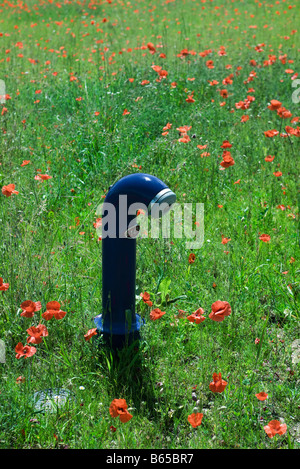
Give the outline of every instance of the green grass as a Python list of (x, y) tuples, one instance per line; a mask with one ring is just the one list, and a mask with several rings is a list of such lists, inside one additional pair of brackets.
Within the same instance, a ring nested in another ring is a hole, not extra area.
[[(0, 277), (10, 285), (8, 291), (0, 291), (0, 339), (5, 343), (5, 363), (0, 363), (0, 448), (201, 449), (299, 448), (299, 368), (294, 348), (299, 337), (299, 142), (298, 136), (266, 138), (264, 132), (274, 128), (284, 134), (286, 125), (298, 127), (267, 108), (272, 99), (278, 99), (295, 117), (299, 116), (299, 103), (294, 102), (290, 69), (299, 73), (297, 18), (298, 0), (289, 6), (285, 1), (272, 6), (265, 2), (198, 1), (140, 2), (27, 2), (27, 7), (11, 7), (6, 1), (0, 8), (1, 76), (10, 99), (0, 105), (0, 187), (13, 183), (19, 193), (7, 198), (0, 193)], [(189, 265), (185, 239), (140, 239), (137, 243), (137, 293), (148, 291), (155, 306), (167, 312), (158, 321), (150, 321), (150, 308), (137, 300), (136, 311), (145, 318), (138, 352), (134, 347), (115, 354), (98, 341), (83, 339), (102, 307), (101, 243), (94, 227), (96, 211), (110, 185), (122, 177), (137, 171), (159, 176), (176, 194), (178, 202), (204, 203), (205, 240), (193, 264)], [(67, 406), (52, 413), (38, 413), (32, 402), (33, 393), (54, 387), (69, 389), (75, 398)], [(42, 321), (49, 331), (33, 357), (16, 359), (15, 345), (26, 342), (28, 328)], [(111, 401), (124, 397), (134, 418), (124, 424), (109, 415)], [(220, 324), (207, 318), (215, 300), (229, 301), (233, 312)], [(62, 321), (44, 321), (41, 315), (51, 300), (59, 301), (67, 314)], [(207, 319), (198, 325), (174, 317), (180, 308), (190, 314), (201, 306)], [(287, 432), (270, 440), (263, 427), (272, 419), (285, 421)], [(42, 309), (31, 320), (20, 316), (22, 301), (41, 301)], [(211, 393), (209, 386), (214, 372), (221, 372), (228, 385), (222, 394)], [(229, 140), (235, 164), (221, 171), (222, 141)], [(169, 279), (168, 304), (160, 306), (158, 292), (164, 279)], [(204, 413), (202, 424), (194, 430), (186, 417), (194, 412)], [(178, 126), (191, 126), (189, 143), (179, 143)], [(169, 74), (159, 82), (151, 65), (160, 65)], [(235, 106), (250, 95), (255, 97), (246, 111)], [(47, 181), (34, 180), (38, 172), (53, 176)], [(261, 403), (254, 395), (264, 390), (269, 398)], [(154, 56), (143, 46), (151, 42), (157, 47)], [(272, 236), (268, 244), (258, 238), (263, 232)], [(184, 48), (192, 52), (187, 57), (177, 57)], [(228, 89), (228, 98), (221, 98), (219, 89)], [(276, 56), (276, 62), (266, 65), (269, 54)], [(164, 137), (163, 128), (169, 122), (173, 126)], [(206, 60), (214, 60), (214, 69), (207, 68)], [(232, 84), (221, 84), (232, 73)], [(193, 93), (195, 103), (186, 102), (187, 96)], [(25, 376), (25, 383), (15, 383), (18, 376)], [(223, 236), (231, 239), (226, 246), (221, 243)], [(275, 156), (273, 162), (264, 161), (267, 155)], [(217, 54), (224, 45), (227, 56)], [(243, 115), (249, 115), (247, 123), (240, 122)], [(211, 50), (205, 58), (198, 53)], [(214, 87), (208, 83), (213, 80), (220, 82)], [(23, 160), (30, 160), (30, 164), (21, 167)], [(247, 82), (253, 70), (257, 76)], [(262, 43), (262, 53), (254, 48)], [(196, 145), (208, 145), (204, 151)], [(200, 157), (205, 150), (211, 155)]]

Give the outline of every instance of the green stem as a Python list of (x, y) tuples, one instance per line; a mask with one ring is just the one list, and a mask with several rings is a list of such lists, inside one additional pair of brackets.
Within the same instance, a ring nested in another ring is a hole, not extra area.
[[(265, 320), (265, 323), (263, 327), (258, 348), (254, 369), (255, 371), (258, 362), (262, 346), (262, 344), (265, 332), (268, 322), (270, 313), (268, 311), (268, 314)], [(251, 376), (251, 379), (249, 388), (249, 392), (252, 391), (252, 387), (254, 376), (254, 371)]]

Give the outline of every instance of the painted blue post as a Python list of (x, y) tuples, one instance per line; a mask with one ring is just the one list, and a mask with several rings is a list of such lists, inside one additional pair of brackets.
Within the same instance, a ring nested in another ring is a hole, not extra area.
[[(159, 209), (160, 205), (165, 214), (176, 199), (175, 195), (159, 178), (147, 174), (137, 173), (123, 177), (111, 187), (104, 201), (102, 213), (102, 313), (94, 319), (98, 331), (102, 334), (104, 339), (111, 344), (114, 349), (139, 338), (139, 333), (142, 321), (139, 315), (135, 313), (135, 302), (136, 290), (135, 286), (136, 270), (136, 240), (134, 236), (130, 237), (130, 233), (137, 232), (134, 228), (128, 232), (129, 224), (135, 220), (137, 209), (146, 207), (149, 216), (157, 217), (163, 215)], [(134, 209), (135, 213), (127, 214), (130, 206)]]

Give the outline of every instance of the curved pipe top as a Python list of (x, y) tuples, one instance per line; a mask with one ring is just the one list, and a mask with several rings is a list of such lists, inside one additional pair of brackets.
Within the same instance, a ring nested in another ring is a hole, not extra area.
[(167, 185), (155, 176), (143, 173), (135, 173), (124, 177), (111, 186), (106, 196), (104, 203), (110, 203), (117, 207), (119, 202), (119, 195), (127, 195), (127, 204), (140, 203), (148, 207), (148, 214), (152, 214), (154, 216), (158, 216), (157, 212), (154, 210), (154, 206), (157, 207), (162, 203), (166, 203), (170, 206), (176, 201), (176, 195), (169, 189)]

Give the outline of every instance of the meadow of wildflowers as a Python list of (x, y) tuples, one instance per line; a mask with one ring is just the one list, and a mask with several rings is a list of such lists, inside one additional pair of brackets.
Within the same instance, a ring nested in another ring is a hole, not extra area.
[[(299, 140), (300, 134), (299, 1), (217, 0), (89, 0), (3, 0), (0, 4), (0, 222), (0, 448), (141, 449), (299, 449), (300, 440), (299, 364), (300, 360), (299, 315)], [(92, 319), (101, 312), (101, 218), (97, 210), (111, 185), (125, 175), (140, 172), (159, 176), (176, 194), (178, 203), (204, 203), (205, 244), (199, 249), (187, 250), (184, 238), (139, 239), (137, 243), (136, 309), (145, 321), (139, 343), (114, 353), (103, 342)], [(34, 395), (40, 392), (54, 402), (51, 408), (36, 407)], [(62, 406), (60, 395), (50, 389), (67, 391)]]

